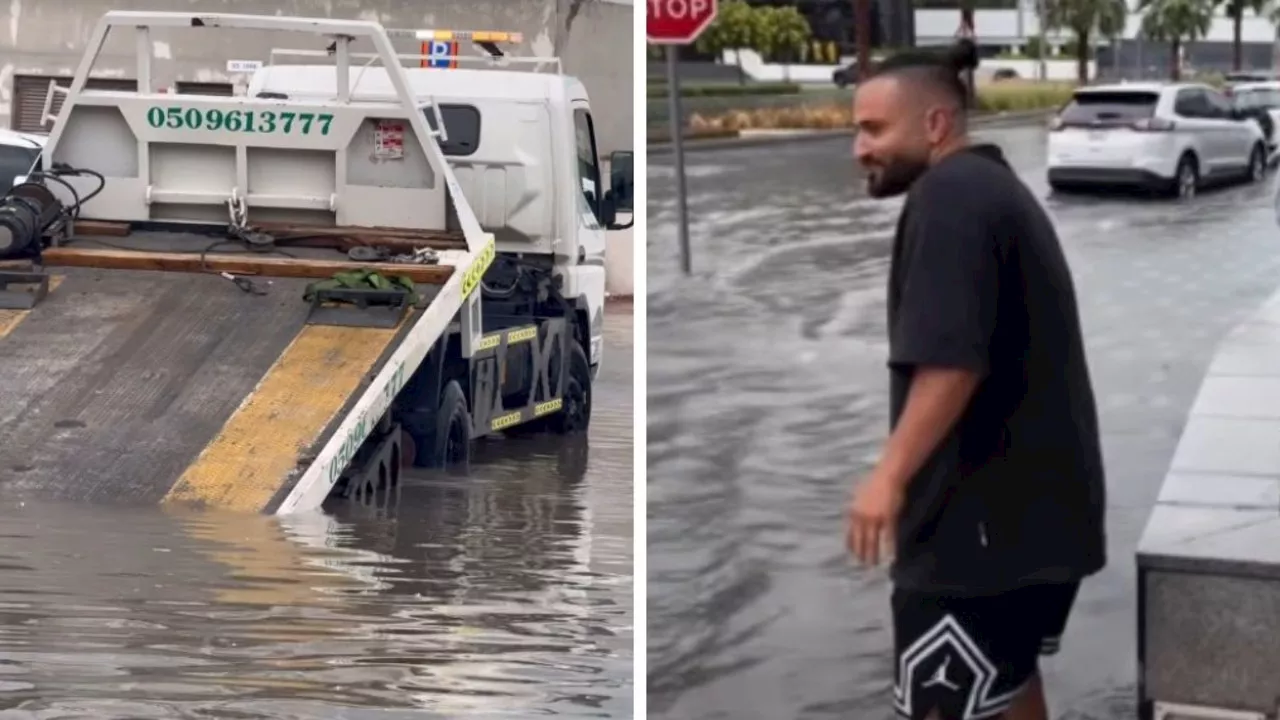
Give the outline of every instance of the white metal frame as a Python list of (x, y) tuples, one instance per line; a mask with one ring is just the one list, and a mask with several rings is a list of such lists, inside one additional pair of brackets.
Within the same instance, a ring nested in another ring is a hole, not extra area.
[[(493, 259), (495, 237), (483, 231), (438, 143), (433, 136), (417, 102), (386, 30), (379, 24), (367, 21), (202, 13), (111, 11), (102, 17), (89, 40), (47, 144), (45, 158), (54, 159), (71, 113), (80, 105), (106, 105), (124, 108), (130, 95), (145, 100), (172, 102), (173, 96), (153, 92), (151, 29), (161, 27), (302, 32), (334, 39), (339, 107), (358, 109), (350, 99), (350, 42), (356, 39), (370, 40), (396, 92), (396, 103), (358, 103), (364, 110), (375, 109), (380, 116), (406, 119), (432, 165), (445, 184), (467, 242), (467, 250), (442, 252), (441, 262), (456, 269), (427, 308), (420, 312), (403, 340), (296, 482), (277, 512), (282, 514), (318, 508), (352, 457), (390, 407), (393, 400), (439, 338), (444, 336), (455, 315), (461, 314), (464, 353), (470, 355), (482, 332), (478, 292), (464, 293), (464, 285), (474, 292), (474, 280)], [(137, 93), (85, 91), (86, 83), (111, 29), (122, 28), (136, 32), (137, 64)], [(236, 106), (271, 108), (280, 102), (236, 97)], [(228, 99), (191, 97), (183, 102), (226, 103)], [(146, 153), (147, 143), (140, 141), (140, 153)], [(145, 171), (147, 162), (140, 163), (139, 172)]]
[[(448, 56), (425, 55), (418, 53), (401, 53), (396, 55), (398, 61), (414, 61), (447, 59), (507, 70), (521, 70), (527, 65), (534, 66), (530, 72), (540, 72), (545, 65), (554, 69), (554, 74), (563, 74), (563, 66), (561, 58), (554, 56), (543, 57), (529, 56), (452, 55)], [(264, 69), (268, 71), (276, 66), (276, 57), (327, 58), (331, 57), (327, 51), (310, 49), (272, 48), (269, 53), (269, 60)], [(380, 57), (376, 54), (360, 52), (350, 54), (351, 60), (363, 60), (368, 61), (361, 67), (362, 71)], [(360, 81), (357, 75), (357, 87)]]

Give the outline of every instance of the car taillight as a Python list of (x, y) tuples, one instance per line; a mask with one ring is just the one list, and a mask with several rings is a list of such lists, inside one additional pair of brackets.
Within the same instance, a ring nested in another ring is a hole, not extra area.
[(1166, 132), (1174, 130), (1176, 126), (1174, 122), (1170, 120), (1162, 118), (1149, 118), (1140, 120), (1134, 122), (1132, 126), (1134, 130), (1149, 132)]

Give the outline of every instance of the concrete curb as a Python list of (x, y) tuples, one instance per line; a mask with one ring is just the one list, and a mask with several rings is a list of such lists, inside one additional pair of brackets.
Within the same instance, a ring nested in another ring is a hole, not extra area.
[(1280, 295), (1279, 291), (1219, 343), (1196, 396), (1159, 493), (1136, 549), (1138, 616), (1139, 699), (1150, 702), (1195, 697), (1199, 706), (1239, 710), (1261, 710), (1274, 705), (1274, 686), (1261, 679), (1275, 663), (1268, 644), (1257, 642), (1256, 628), (1273, 625), (1280, 580), (1280, 459), (1275, 450), (1280, 426), (1273, 399), (1280, 384)]
[[(686, 141), (684, 147), (685, 153), (747, 148), (773, 144), (810, 142), (843, 138), (851, 138), (854, 133), (852, 127), (831, 130), (799, 131), (792, 133), (765, 134), (748, 137), (722, 138)], [(1055, 111), (1049, 110), (1030, 111), (980, 115), (970, 119), (971, 127), (979, 128), (997, 126), (1029, 124), (1047, 119)], [(646, 150), (648, 157), (671, 154), (673, 150), (670, 143), (648, 143)]]

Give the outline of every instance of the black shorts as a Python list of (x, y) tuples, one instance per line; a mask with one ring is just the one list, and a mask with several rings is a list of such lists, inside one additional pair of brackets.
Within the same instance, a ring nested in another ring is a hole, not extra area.
[(961, 598), (939, 596), (895, 588), (892, 599), (895, 647), (895, 706), (900, 716), (919, 720), (934, 712), (943, 720), (975, 720), (995, 717), (1007, 709), (1038, 668), (1038, 656), (1056, 653), (1080, 584), (1031, 585), (996, 596)]

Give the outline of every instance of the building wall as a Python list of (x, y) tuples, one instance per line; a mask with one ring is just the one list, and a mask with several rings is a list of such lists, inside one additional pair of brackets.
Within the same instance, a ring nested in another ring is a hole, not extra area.
[[(1020, 12), (1016, 10), (975, 10), (974, 26), (979, 41), (985, 44), (1018, 44), (1021, 37), (1031, 37), (1039, 34), (1039, 24), (1032, 2)], [(915, 11), (916, 40), (922, 44), (934, 44), (952, 40), (959, 25), (959, 10), (919, 9)], [(1276, 27), (1265, 17), (1246, 14), (1242, 24), (1242, 40), (1252, 43), (1274, 43), (1277, 37)], [(1232, 21), (1219, 10), (1213, 19), (1207, 35), (1198, 42), (1230, 42), (1233, 36)], [(1133, 40), (1140, 35), (1141, 13), (1130, 12), (1122, 38)], [(1070, 31), (1052, 30), (1046, 34), (1051, 42), (1069, 42), (1072, 36)]]
[[(376, 20), (388, 27), (522, 31), (524, 45), (509, 50), (512, 54), (562, 57), (567, 73), (581, 78), (591, 97), (602, 154), (633, 146), (633, 5), (631, 0), (587, 0), (566, 34), (563, 26), (570, 0), (441, 0), (431, 3), (414, 0), (11, 0), (0, 5), (0, 126), (9, 127), (14, 74), (70, 75), (75, 69), (83, 47), (100, 16), (107, 10), (154, 10), (338, 17)], [(244, 31), (208, 31), (184, 28), (153, 31), (154, 77), (159, 86), (170, 86), (179, 81), (231, 82), (226, 66), (227, 59), (267, 61), (271, 47), (323, 49), (324, 43), (312, 36)], [(134, 77), (133, 37), (110, 39), (94, 70), (101, 77)], [(411, 40), (400, 47), (401, 52), (419, 52)], [(210, 32), (217, 33), (218, 42), (209, 42)]]

